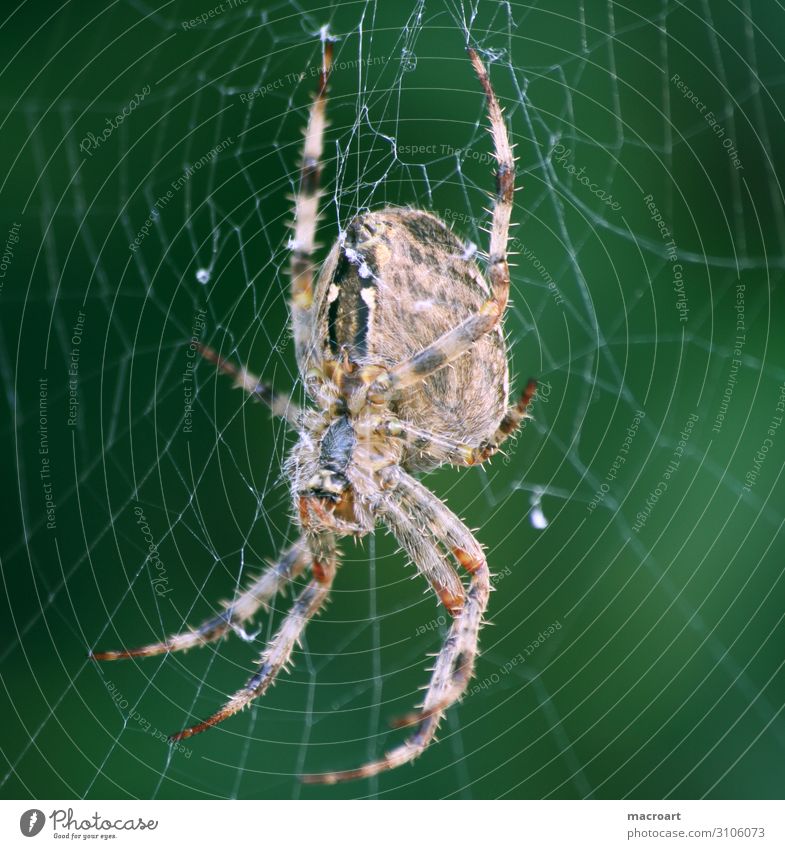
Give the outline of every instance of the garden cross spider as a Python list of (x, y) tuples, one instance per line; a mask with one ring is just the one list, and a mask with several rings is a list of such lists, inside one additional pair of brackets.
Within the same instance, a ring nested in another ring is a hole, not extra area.
[[(508, 366), (501, 322), (511, 286), (506, 252), (514, 187), (514, 160), (502, 114), (483, 63), (474, 49), (467, 51), (486, 98), (497, 166), (486, 282), (469, 250), (436, 215), (417, 209), (387, 207), (358, 215), (334, 244), (313, 286), (314, 254), (331, 44), (325, 40), (320, 85), (309, 115), (294, 210), (290, 302), (297, 363), (313, 408), (300, 410), (249, 373), (204, 346), (202, 354), (297, 430), (299, 438), (285, 466), (302, 535), (266, 572), (215, 616), (198, 627), (137, 649), (93, 653), (98, 661), (153, 655), (205, 644), (237, 630), (299, 574), (309, 569), (311, 577), (260, 657), (260, 669), (212, 716), (170, 738), (179, 741), (225, 720), (265, 693), (289, 659), (306, 625), (327, 600), (338, 566), (337, 537), (372, 533), (377, 520), (387, 526), (453, 618), (449, 633), (436, 659), (423, 705), (395, 724), (414, 727), (410, 737), (379, 759), (356, 769), (303, 776), (308, 783), (328, 783), (368, 777), (414, 760), (430, 743), (446, 710), (462, 696), (473, 673), (479, 632), (492, 587), (483, 549), (460, 519), (412, 475), (446, 463), (462, 466), (484, 463), (519, 426), (537, 387), (530, 380), (517, 404), (508, 408)], [(466, 588), (449, 561), (450, 556), (470, 575)]]

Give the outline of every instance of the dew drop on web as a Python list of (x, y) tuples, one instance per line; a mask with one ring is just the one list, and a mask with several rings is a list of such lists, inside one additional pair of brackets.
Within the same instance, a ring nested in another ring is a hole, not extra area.
[(531, 508), (529, 513), (529, 517), (532, 525), (535, 529), (542, 530), (548, 527), (548, 521), (542, 509), (541, 502), (541, 497), (539, 493), (535, 493), (531, 499)]

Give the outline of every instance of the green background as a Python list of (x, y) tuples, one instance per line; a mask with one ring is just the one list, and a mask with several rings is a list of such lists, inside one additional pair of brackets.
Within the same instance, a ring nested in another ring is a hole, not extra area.
[[(250, 0), (191, 28), (182, 25), (210, 5), (130, 2), (20, 5), (3, 23), (2, 240), (16, 221), (20, 231), (0, 294), (0, 425), (3, 429), (1, 792), (9, 798), (419, 797), (782, 798), (785, 770), (782, 482), (785, 430), (768, 437), (785, 384), (782, 323), (785, 214), (778, 167), (783, 163), (782, 12), (774, 3), (756, 3), (750, 17), (729, 3), (705, 4), (496, 4), (464, 10), (473, 43), (483, 48), (519, 157), (513, 302), (505, 322), (517, 386), (531, 374), (542, 381), (532, 420), (510, 452), (483, 470), (439, 470), (426, 483), (477, 531), (497, 576), (472, 693), (448, 714), (436, 744), (415, 764), (372, 781), (329, 788), (300, 787), (297, 773), (354, 767), (398, 741), (386, 720), (411, 709), (427, 679), (426, 655), (439, 647), (442, 613), (388, 536), (343, 545), (345, 556), (330, 607), (310, 626), (293, 668), (257, 706), (172, 753), (161, 738), (211, 711), (246, 679), (261, 646), (288, 606), (288, 595), (260, 620), (255, 646), (234, 638), (186, 655), (95, 666), (86, 651), (142, 644), (200, 620), (294, 536), (280, 465), (292, 437), (203, 363), (197, 370), (193, 433), (183, 434), (183, 375), (195, 314), (206, 308), (204, 339), (300, 398), (286, 322), (286, 246), (292, 189), (324, 23), (337, 35), (320, 236), (324, 249), (359, 208), (389, 203), (425, 206), (455, 221), (455, 230), (484, 248), (487, 194), (492, 185), (481, 92), (464, 54), (465, 36), (453, 3), (266, 4)], [(41, 377), (48, 378), (47, 423), (57, 528), (45, 528), (37, 399)], [(674, 236), (684, 273), (687, 321), (681, 322), (663, 240), (642, 198), (650, 194)], [(692, 413), (698, 417), (677, 470), (642, 527), (632, 527), (677, 450), (680, 433)], [(134, 513), (142, 507), (165, 565), (167, 593), (157, 597)], [(78, 310), (86, 313), (79, 351), (78, 424), (67, 425), (67, 375)], [(91, 156), (78, 148), (147, 85), (150, 94)], [(207, 162), (176, 191), (136, 253), (128, 248), (155, 204), (194, 162)], [(561, 150), (620, 206), (605, 205), (557, 160)], [(669, 79), (676, 73), (717, 117), (722, 137)], [(742, 282), (745, 334), (740, 364), (733, 366), (738, 281)], [(645, 413), (616, 477), (607, 479), (638, 409)], [(736, 380), (719, 433), (713, 431), (731, 373)], [(767, 449), (751, 491), (742, 488), (764, 443)], [(535, 528), (530, 507), (539, 497), (549, 526)], [(743, 168), (734, 168), (723, 139), (731, 138)], [(604, 481), (609, 491), (594, 510), (589, 506)], [(272, 85), (250, 103), (240, 95)], [(460, 162), (444, 147), (470, 151)]]

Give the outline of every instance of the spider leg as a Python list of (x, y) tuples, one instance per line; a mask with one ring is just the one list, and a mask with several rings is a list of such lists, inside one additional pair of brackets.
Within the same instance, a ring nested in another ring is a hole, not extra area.
[(371, 387), (371, 397), (388, 398), (396, 392), (421, 381), (466, 352), (478, 339), (498, 326), (506, 308), (510, 285), (507, 251), (508, 234), (514, 194), (515, 164), (501, 110), (482, 61), (472, 48), (468, 53), (477, 76), (485, 92), (497, 166), (495, 199), (493, 208), (488, 257), (488, 273), (491, 295), (478, 311), (413, 356), (395, 366), (387, 373), (382, 375)]
[(302, 781), (311, 784), (329, 784), (371, 777), (413, 761), (426, 749), (433, 739), (445, 711), (460, 698), (473, 674), (474, 661), (477, 651), (477, 637), (490, 590), (490, 576), (484, 560), (475, 565), (463, 610), (455, 619), (435, 663), (422, 710), (394, 722), (395, 727), (417, 725), (416, 730), (401, 744), (388, 752), (381, 758), (354, 769), (328, 773), (304, 775)]
[(491, 589), (490, 574), (480, 546), (466, 527), (440, 500), (407, 474), (401, 473), (399, 488), (404, 500), (413, 506), (444, 545), (450, 547), (460, 563), (471, 575), (462, 610), (456, 615), (434, 666), (422, 709), (397, 721), (395, 726), (416, 725), (414, 732), (400, 745), (386, 753), (382, 758), (352, 770), (305, 775), (302, 781), (312, 784), (329, 784), (370, 777), (412, 761), (422, 753), (432, 740), (445, 711), (462, 696), (473, 673), (478, 644), (478, 636)]
[(89, 653), (92, 659), (101, 661), (150, 656), (184, 650), (214, 642), (232, 630), (239, 631), (243, 623), (251, 619), (260, 608), (265, 608), (271, 599), (301, 573), (310, 561), (310, 554), (304, 539), (300, 539), (283, 553), (277, 562), (273, 564), (243, 592), (231, 602), (224, 602), (224, 612), (207, 619), (195, 628), (171, 636), (160, 642), (131, 649)]
[(417, 427), (394, 417), (381, 419), (374, 429), (375, 433), (401, 441), (411, 450), (430, 457), (438, 461), (458, 466), (471, 466), (483, 463), (496, 453), (504, 442), (516, 431), (527, 416), (527, 410), (536, 392), (537, 386), (536, 380), (530, 379), (517, 402), (509, 407), (491, 438), (478, 446), (473, 446)]
[(391, 501), (380, 511), (379, 516), (386, 524), (418, 570), (430, 584), (440, 601), (452, 616), (457, 615), (463, 607), (465, 600), (464, 588), (458, 576), (430, 536), (424, 529), (413, 523), (402, 506)]
[(400, 441), (410, 450), (422, 455), (426, 455), (440, 462), (463, 466), (471, 464), (475, 449), (470, 445), (418, 427), (406, 421), (393, 417), (384, 416), (373, 428), (374, 433)]
[(315, 247), (315, 234), (319, 215), (320, 183), (322, 167), (323, 137), (326, 123), (327, 86), (332, 57), (332, 42), (325, 41), (323, 51), (323, 61), (318, 92), (311, 107), (305, 136), (298, 188), (294, 201), (294, 235), (290, 245), (290, 304), (297, 361), (303, 371), (303, 366), (307, 361), (312, 340), (313, 322), (313, 280), (314, 272), (312, 258)]
[(504, 442), (517, 431), (523, 421), (527, 416), (527, 410), (537, 392), (537, 383), (536, 379), (530, 379), (527, 383), (517, 402), (509, 407), (505, 415), (502, 419), (494, 434), (489, 441), (474, 449), (472, 459), (467, 465), (481, 464), (496, 453)]
[(320, 609), (328, 598), (337, 567), (337, 555), (332, 535), (323, 535), (319, 540), (309, 539), (313, 578), (300, 593), (277, 631), (260, 656), (260, 669), (217, 711), (205, 720), (170, 736), (170, 742), (176, 742), (208, 729), (240, 711), (252, 701), (265, 693), (276, 678), (280, 670), (285, 667), (308, 622)]
[(496, 432), (485, 445), (478, 449), (483, 455), (481, 462), (497, 452), (501, 447), (515, 432), (521, 426), (521, 422), (527, 417), (527, 411), (537, 392), (537, 381), (530, 377), (516, 403), (510, 406), (496, 429)]
[(300, 408), (288, 396), (277, 392), (267, 383), (260, 381), (258, 377), (243, 367), (238, 367), (228, 360), (220, 356), (215, 350), (208, 346), (199, 344), (198, 348), (202, 356), (207, 360), (215, 364), (219, 370), (233, 378), (235, 387), (244, 389), (253, 399), (265, 404), (273, 415), (284, 419), (293, 427), (297, 427), (302, 414)]

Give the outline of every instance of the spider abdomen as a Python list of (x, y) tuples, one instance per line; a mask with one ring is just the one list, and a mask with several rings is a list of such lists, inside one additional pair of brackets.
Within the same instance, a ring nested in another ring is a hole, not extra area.
[[(355, 364), (393, 366), (417, 353), (470, 316), (478, 312), (488, 297), (488, 287), (470, 251), (439, 218), (425, 211), (389, 207), (357, 216), (333, 247), (324, 264), (315, 291), (314, 349), (323, 360), (347, 358)], [(508, 369), (504, 337), (500, 327), (477, 341), (467, 352), (414, 387), (406, 388), (390, 403), (393, 413), (421, 429), (477, 446), (492, 436), (507, 409), (508, 397)], [(409, 458), (408, 466), (431, 466), (426, 458)]]

